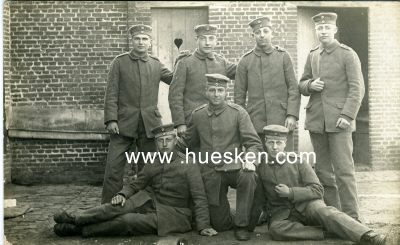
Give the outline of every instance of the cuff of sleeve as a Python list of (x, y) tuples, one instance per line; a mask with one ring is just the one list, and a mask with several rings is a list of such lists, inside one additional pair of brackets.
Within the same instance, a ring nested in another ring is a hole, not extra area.
[(350, 122), (354, 119), (344, 114), (340, 114), (340, 117), (345, 119), (349, 122)]
[(178, 126), (187, 125), (184, 123), (175, 123), (175, 128), (180, 127)]
[(116, 120), (108, 120), (103, 123), (106, 125), (111, 122), (119, 122)]
[(121, 191), (116, 194), (118, 194), (123, 196), (127, 199), (133, 194), (123, 189)]
[(289, 200), (294, 200), (294, 195), (293, 188), (290, 188), (290, 191), (288, 199), (289, 197)]
[(290, 113), (289, 113), (285, 116), (287, 117), (291, 116), (295, 118), (297, 122), (298, 118), (299, 120), (298, 116), (294, 115)]
[(126, 195), (125, 194), (120, 192), (121, 193), (117, 193), (117, 195), (121, 195), (122, 196), (126, 199)]
[(307, 90), (308, 94), (312, 94), (314, 92), (311, 88), (310, 90), (310, 84), (316, 79), (310, 79), (307, 83)]

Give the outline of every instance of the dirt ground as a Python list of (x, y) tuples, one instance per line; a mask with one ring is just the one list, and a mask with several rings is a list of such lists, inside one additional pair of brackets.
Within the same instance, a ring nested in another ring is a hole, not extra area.
[[(32, 211), (22, 216), (10, 219), (4, 220), (4, 231), (8, 241), (14, 244), (80, 244), (112, 245), (135, 244), (156, 244), (173, 245), (174, 236), (163, 238), (155, 236), (125, 237), (110, 237), (88, 238), (75, 237), (59, 238), (53, 232), (54, 221), (51, 216), (60, 208), (71, 210), (84, 209), (100, 204), (101, 187), (85, 185), (51, 185), (29, 186), (10, 185), (5, 185), (5, 199), (17, 198), (17, 206), (29, 205)], [(363, 222), (375, 230), (389, 235), (388, 243), (395, 245), (400, 244), (399, 236), (400, 232), (400, 171), (373, 171), (371, 172), (357, 172), (357, 178), (362, 218)], [(353, 244), (336, 238), (323, 241), (283, 242), (270, 241), (266, 224), (258, 227), (252, 235), (251, 240), (246, 242), (236, 241), (232, 231), (223, 232), (214, 237), (203, 237), (194, 232), (178, 235), (188, 240), (190, 244), (205, 244), (209, 245), (226, 244), (282, 244)], [(230, 191), (229, 195), (232, 206), (234, 209), (235, 191)]]

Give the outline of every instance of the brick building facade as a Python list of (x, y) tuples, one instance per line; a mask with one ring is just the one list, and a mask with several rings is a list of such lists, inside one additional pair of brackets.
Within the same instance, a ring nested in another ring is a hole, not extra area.
[[(305, 25), (311, 22), (308, 16), (315, 12), (326, 10), (338, 12), (339, 18), (343, 17), (341, 41), (353, 47), (364, 61), (363, 71), (365, 76), (368, 94), (365, 98), (363, 112), (356, 124), (361, 124), (360, 134), (355, 136), (355, 151), (366, 152), (366, 157), (359, 157), (362, 166), (375, 169), (391, 169), (400, 167), (400, 84), (397, 80), (400, 75), (400, 52), (397, 47), (400, 25), (400, 3), (296, 2), (93, 2), (81, 2), (13, 1), (4, 3), (3, 14), (4, 69), (3, 73), (6, 136), (4, 164), (6, 178), (19, 182), (26, 180), (34, 182), (72, 182), (101, 183), (104, 170), (108, 136), (104, 130), (102, 112), (108, 66), (115, 56), (129, 50), (128, 26), (141, 23), (152, 25), (155, 33), (152, 52), (171, 68), (172, 62), (178, 51), (173, 46), (174, 35), (169, 43), (166, 38), (171, 33), (189, 43), (192, 37), (190, 21), (203, 18), (219, 27), (217, 51), (233, 62), (237, 62), (242, 55), (254, 46), (248, 25), (250, 20), (263, 15), (271, 17), (275, 33), (273, 43), (284, 48), (291, 54), (297, 73), (301, 74), (307, 52), (314, 45), (311, 34), (309, 39), (304, 35), (313, 31)], [(352, 34), (355, 30), (346, 30), (345, 26), (351, 26), (354, 14), (359, 14), (365, 31), (365, 48), (350, 44), (357, 41), (357, 35)], [(177, 16), (185, 19), (186, 26), (178, 26)], [(203, 14), (188, 16), (188, 11), (198, 11)], [(306, 134), (299, 128), (300, 142)], [(165, 101), (165, 95), (161, 92), (160, 101)], [(168, 121), (167, 108), (163, 108), (164, 114)], [(299, 149), (308, 149), (300, 143)], [(344, 37), (354, 35), (351, 40)]]

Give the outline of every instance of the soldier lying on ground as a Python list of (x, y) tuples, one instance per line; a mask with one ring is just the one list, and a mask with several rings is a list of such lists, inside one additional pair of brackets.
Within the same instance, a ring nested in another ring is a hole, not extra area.
[[(279, 125), (269, 125), (264, 128), (265, 138), (265, 143), (268, 155), (268, 163), (262, 163), (257, 169), (261, 182), (262, 193), (266, 196), (267, 204), (270, 215), (269, 232), (273, 240), (322, 240), (327, 237), (335, 235), (343, 239), (361, 243), (378, 245), (385, 244), (386, 236), (378, 234), (368, 227), (332, 206), (326, 206), (323, 200), (323, 188), (319, 180), (310, 165), (306, 163), (302, 163), (300, 159), (288, 159), (283, 153), (286, 143), (288, 129)], [(322, 226), (322, 228), (313, 226), (310, 225)]]
[(156, 158), (154, 163), (147, 163), (136, 179), (122, 189), (117, 195), (112, 198), (111, 203), (104, 204), (81, 212), (72, 212), (62, 211), (54, 215), (55, 224), (54, 231), (58, 236), (79, 235), (86, 237), (95, 236), (156, 234), (162, 236), (174, 232), (186, 232), (192, 230), (191, 223), (192, 212), (189, 206), (191, 197), (193, 201), (193, 208), (197, 228), (201, 235), (212, 236), (218, 233), (211, 228), (207, 200), (198, 164), (186, 163), (184, 155), (175, 151), (176, 135), (173, 124), (156, 127), (152, 131), (156, 139), (156, 145), (160, 154), (172, 154), (169, 162), (161, 162), (160, 157)]

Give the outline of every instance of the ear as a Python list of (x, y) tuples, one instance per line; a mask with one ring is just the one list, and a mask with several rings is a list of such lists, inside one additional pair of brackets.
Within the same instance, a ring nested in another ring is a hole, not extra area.
[(334, 34), (336, 34), (338, 30), (337, 26), (335, 26), (334, 30)]

